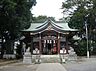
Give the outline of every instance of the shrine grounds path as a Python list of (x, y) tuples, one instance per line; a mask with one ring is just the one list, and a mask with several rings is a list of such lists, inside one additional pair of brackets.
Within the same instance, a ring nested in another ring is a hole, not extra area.
[(36, 69), (37, 69), (39, 64), (24, 64), (20, 62), (21, 63), (17, 63), (9, 64), (4, 66), (0, 66), (0, 71), (36, 71)]
[(34, 64), (26, 64), (18, 63), (14, 63), (16, 64), (12, 64), (3, 66), (0, 67), (0, 71), (66, 71), (66, 69), (59, 63), (48, 63)]
[(80, 57), (80, 60), (71, 62), (66, 62), (65, 64), (63, 63), (64, 64), (56, 63), (48, 63), (34, 64), (24, 64), (21, 62), (9, 64), (1, 66), (0, 67), (0, 71), (96, 71), (96, 57), (92, 57), (94, 58), (88, 58), (90, 59), (84, 58), (81, 59)]
[(66, 69), (59, 63), (43, 63), (39, 65), (36, 71), (66, 71)]
[(80, 61), (74, 62), (69, 62), (65, 64), (62, 64), (65, 68), (67, 71), (96, 71), (96, 55), (95, 57), (89, 58), (90, 59), (86, 58), (80, 59)]

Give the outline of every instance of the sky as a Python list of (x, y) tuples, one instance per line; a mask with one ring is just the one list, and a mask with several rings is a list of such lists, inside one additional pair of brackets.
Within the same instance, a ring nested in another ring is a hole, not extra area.
[(36, 6), (35, 6), (31, 9), (32, 15), (33, 13), (35, 17), (36, 15), (36, 17), (40, 15), (45, 15), (49, 17), (55, 17), (56, 20), (58, 20), (63, 17), (63, 13), (61, 12), (64, 10), (60, 9), (62, 5), (62, 2), (65, 0), (37, 0), (37, 2)]

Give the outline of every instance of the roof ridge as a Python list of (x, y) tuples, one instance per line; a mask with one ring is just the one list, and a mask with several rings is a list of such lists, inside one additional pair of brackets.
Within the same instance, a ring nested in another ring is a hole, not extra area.
[(55, 24), (56, 23), (51, 20), (52, 24), (60, 28), (64, 28), (60, 26)]
[(47, 24), (48, 20), (47, 20), (41, 25), (36, 27), (36, 29), (37, 29)]

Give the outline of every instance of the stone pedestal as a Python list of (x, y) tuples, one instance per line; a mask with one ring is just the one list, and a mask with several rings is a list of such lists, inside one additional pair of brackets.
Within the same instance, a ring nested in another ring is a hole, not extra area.
[(26, 64), (31, 64), (32, 62), (32, 57), (31, 52), (28, 51), (30, 50), (27, 50), (24, 55), (23, 58), (23, 63)]

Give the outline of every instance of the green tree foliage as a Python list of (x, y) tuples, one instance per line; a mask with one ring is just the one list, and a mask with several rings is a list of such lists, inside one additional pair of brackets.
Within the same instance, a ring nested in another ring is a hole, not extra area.
[(86, 40), (82, 40), (78, 41), (79, 45), (78, 43), (79, 46), (78, 47), (74, 47), (74, 49), (77, 55), (80, 56), (86, 56), (87, 55), (86, 52), (87, 54), (86, 50), (87, 52), (86, 46), (87, 42), (86, 44)]
[(46, 21), (47, 17), (48, 16), (45, 16), (41, 15), (37, 17), (33, 17), (33, 22), (40, 23), (41, 23), (45, 21)]
[(88, 10), (87, 11), (86, 6), (88, 8), (88, 4), (91, 4), (87, 1), (89, 0), (66, 0), (66, 2), (63, 2), (62, 5), (62, 9), (64, 9), (63, 13), (64, 12), (67, 12), (71, 15), (69, 23), (69, 26), (73, 28), (78, 28), (79, 29), (83, 28), (83, 26), (85, 19), (84, 19), (87, 14), (88, 14)]
[[(85, 33), (85, 21), (88, 25), (88, 35), (89, 37), (88, 38), (90, 39), (88, 40), (94, 42), (94, 40), (96, 45), (96, 40), (93, 39), (96, 39), (96, 32), (95, 34), (96, 30), (96, 0), (66, 0), (66, 1), (62, 3), (62, 7), (64, 14), (65, 12), (69, 13), (70, 17), (69, 23), (68, 21), (70, 27), (73, 28), (78, 28), (80, 30), (80, 34), (78, 35), (82, 34), (80, 35), (84, 35)], [(79, 42), (80, 44), (78, 45), (80, 45), (84, 42)], [(84, 49), (82, 45), (81, 49)], [(88, 43), (92, 44), (90, 42)]]
[(49, 18), (54, 21), (55, 21), (55, 18), (53, 17), (49, 17), (42, 15), (41, 15), (37, 17), (33, 17), (33, 22), (38, 23), (43, 23), (44, 22)]
[[(95, 28), (96, 24), (95, 26), (96, 19), (95, 21), (96, 15), (95, 17), (96, 13), (96, 1), (94, 0), (66, 0), (66, 1), (62, 3), (62, 8), (64, 11), (62, 12), (69, 12), (69, 14), (71, 14), (70, 20), (69, 23), (70, 27), (75, 28), (82, 29), (84, 25), (84, 24), (86, 20), (90, 28), (93, 28), (91, 27)], [(87, 19), (86, 17), (87, 15)]]
[(33, 21), (31, 19), (32, 15), (30, 11), (30, 9), (34, 4), (35, 6), (36, 1), (34, 0), (33, 1), (29, 0), (0, 0), (0, 20), (1, 26), (0, 24), (0, 29), (4, 31), (7, 31), (15, 35), (15, 37), (18, 33), (18, 31), (22, 30), (20, 29), (29, 28), (27, 27), (31, 24), (29, 23)]
[(2, 41), (2, 46), (3, 44), (3, 39), (5, 39), (6, 43), (9, 42), (11, 43), (7, 43), (10, 44), (11, 44), (12, 41), (10, 42), (10, 40), (15, 40), (16, 38), (20, 37), (20, 30), (24, 30), (22, 29), (27, 28), (29, 27), (31, 22), (32, 22), (32, 15), (30, 10), (32, 7), (33, 6), (36, 4), (36, 0), (0, 0), (0, 34)]

